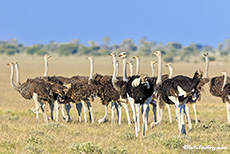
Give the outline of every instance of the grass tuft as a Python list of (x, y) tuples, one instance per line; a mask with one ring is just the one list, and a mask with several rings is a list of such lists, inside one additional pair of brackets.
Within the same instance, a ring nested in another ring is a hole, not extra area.
[(52, 122), (49, 123), (40, 125), (43, 127), (47, 129), (52, 130), (61, 129), (65, 127), (63, 124)]
[(69, 145), (68, 149), (70, 150), (68, 151), (79, 154), (82, 153), (88, 153), (86, 154), (91, 153), (103, 154), (102, 153), (102, 149), (96, 146), (91, 143), (74, 143), (70, 145)]
[(184, 146), (184, 142), (182, 138), (172, 137), (166, 140), (162, 140), (164, 141), (162, 142), (164, 146), (166, 146), (168, 148), (173, 149), (182, 148)]
[(27, 143), (25, 147), (25, 150), (30, 153), (43, 153), (44, 151), (43, 147), (43, 143), (41, 139), (37, 137), (30, 137), (30, 138), (26, 140), (26, 144)]
[(13, 116), (11, 116), (7, 119), (12, 120), (19, 120), (19, 117), (15, 115)]
[(127, 150), (122, 148), (121, 149), (116, 146), (114, 146), (112, 147), (107, 149), (103, 151), (103, 153), (108, 154), (127, 154)]

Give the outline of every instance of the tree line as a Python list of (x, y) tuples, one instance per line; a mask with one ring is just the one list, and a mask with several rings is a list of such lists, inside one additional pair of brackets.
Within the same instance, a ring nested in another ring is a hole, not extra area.
[(199, 57), (205, 52), (209, 52), (211, 56), (210, 57), (210, 61), (215, 60), (216, 57), (227, 57), (230, 53), (230, 39), (226, 39), (223, 43), (219, 43), (217, 48), (213, 48), (212, 46), (208, 45), (203, 45), (195, 43), (191, 43), (190, 45), (186, 46), (182, 46), (182, 44), (177, 42), (170, 42), (164, 45), (163, 43), (158, 43), (154, 41), (149, 41), (144, 37), (139, 40), (138, 44), (134, 43), (133, 39), (127, 39), (123, 40), (120, 44), (111, 44), (110, 37), (103, 37), (103, 43), (100, 45), (94, 41), (88, 41), (88, 45), (81, 44), (79, 39), (75, 39), (67, 43), (59, 43), (52, 41), (47, 44), (35, 44), (31, 46), (26, 46), (19, 42), (15, 39), (11, 39), (6, 41), (0, 41), (0, 54), (11, 55), (19, 54), (21, 53), (25, 53), (29, 55), (37, 55), (41, 56), (47, 53), (54, 55), (55, 54), (62, 56), (78, 55), (79, 56), (85, 55), (100, 56), (108, 55), (111, 51), (126, 51), (129, 55), (150, 56), (153, 51), (159, 50), (163, 51), (164, 57), (164, 61), (168, 62), (179, 61), (190, 61), (191, 57)]

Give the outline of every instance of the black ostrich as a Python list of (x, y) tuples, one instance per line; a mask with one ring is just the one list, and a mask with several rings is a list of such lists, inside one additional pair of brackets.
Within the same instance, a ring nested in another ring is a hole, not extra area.
[[(186, 134), (184, 124), (183, 114), (186, 113), (186, 114), (188, 121), (190, 130), (191, 128), (191, 121), (189, 115), (189, 111), (187, 106), (186, 103), (192, 100), (195, 101), (198, 97), (197, 93), (198, 93), (197, 85), (201, 82), (202, 78), (202, 73), (200, 70), (195, 72), (193, 78), (188, 78), (190, 77), (180, 75), (173, 77), (175, 78), (165, 80), (161, 85), (161, 80), (157, 86), (157, 92), (159, 96), (161, 101), (163, 100), (165, 103), (170, 104), (174, 103), (177, 109), (177, 116), (179, 120), (178, 124), (179, 128), (179, 134)], [(161, 63), (161, 51), (157, 51), (153, 53), (159, 58)]]
[[(140, 107), (142, 104), (143, 108), (143, 136), (147, 135), (146, 134), (147, 126), (147, 118), (148, 116), (147, 111), (146, 111), (152, 98), (153, 92), (153, 87), (152, 83), (148, 80), (147, 75), (137, 75), (130, 77), (130, 78), (125, 85), (125, 89), (127, 96), (129, 102), (133, 112), (133, 117), (135, 124), (135, 128), (136, 138), (138, 135), (138, 133), (140, 126), (139, 116), (140, 112)], [(124, 60), (127, 60), (126, 52), (123, 52), (119, 54), (119, 57), (123, 58), (126, 65), (126, 61)], [(125, 75), (124, 78), (125, 81), (127, 78), (125, 79)], [(125, 70), (124, 73), (126, 73)]]

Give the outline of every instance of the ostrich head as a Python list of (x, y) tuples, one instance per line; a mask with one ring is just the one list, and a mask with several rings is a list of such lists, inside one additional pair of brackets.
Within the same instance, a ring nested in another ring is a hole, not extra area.
[(85, 58), (89, 60), (94, 60), (93, 56), (90, 56), (88, 57)]
[(123, 52), (121, 52), (118, 56), (122, 58), (123, 59), (127, 57), (127, 55), (125, 51)]
[(157, 56), (161, 56), (161, 51), (157, 51), (153, 52), (153, 54)]
[(18, 65), (18, 62), (14, 62), (14, 65)]
[(109, 56), (116, 57), (116, 53), (114, 52), (113, 52), (109, 54)]
[(222, 73), (224, 76), (228, 74), (227, 73), (225, 69), (223, 72), (222, 70)]
[(133, 62), (131, 61), (127, 61), (127, 64), (133, 65)]
[(140, 57), (138, 56), (134, 56), (133, 59), (138, 59)]
[(198, 79), (202, 79), (203, 73), (199, 68), (194, 74), (193, 79), (196, 79), (194, 78)]
[(205, 54), (204, 52), (204, 56), (207, 57), (208, 55), (207, 51)]
[(45, 54), (44, 57), (45, 58), (47, 59), (51, 57), (49, 54)]
[(164, 66), (168, 67), (172, 67), (171, 63), (169, 63)]
[(10, 65), (14, 65), (14, 62), (9, 62), (11, 63), (7, 63), (7, 65), (12, 66)]

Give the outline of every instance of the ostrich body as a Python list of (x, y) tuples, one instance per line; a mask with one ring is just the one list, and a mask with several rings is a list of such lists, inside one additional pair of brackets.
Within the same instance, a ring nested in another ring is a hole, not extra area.
[[(137, 75), (130, 77), (130, 78), (127, 83), (126, 73), (123, 69), (124, 72), (123, 77), (124, 82), (126, 82), (125, 87), (125, 89), (127, 96), (129, 102), (133, 112), (133, 117), (135, 124), (135, 130), (136, 138), (138, 135), (138, 131), (140, 131), (140, 123), (139, 119), (140, 109), (140, 105), (144, 106), (143, 107), (143, 136), (147, 135), (146, 134), (147, 126), (147, 119), (148, 115), (147, 110), (149, 104), (152, 99), (153, 90), (153, 86), (151, 82), (149, 82), (147, 76), (145, 75)], [(126, 64), (127, 57), (125, 52), (123, 52), (119, 54), (119, 57), (123, 58), (123, 65)]]

